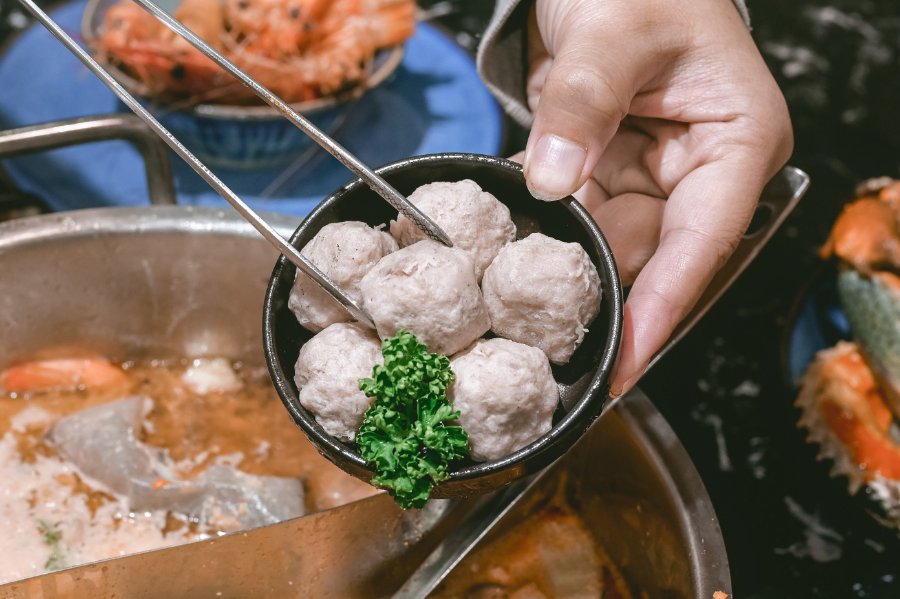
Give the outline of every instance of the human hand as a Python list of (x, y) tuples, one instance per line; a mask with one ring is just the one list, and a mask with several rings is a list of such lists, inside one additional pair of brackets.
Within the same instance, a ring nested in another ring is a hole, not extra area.
[(633, 284), (625, 306), (623, 340), (610, 391), (617, 396), (636, 384), (651, 359), (696, 302), (710, 280), (732, 252), (750, 221), (763, 186), (791, 155), (793, 140), (786, 104), (731, 0), (537, 0), (530, 19), (528, 100), (535, 117), (524, 155), (524, 173), (533, 195), (550, 201), (573, 193), (598, 221), (615, 254), (623, 285)]

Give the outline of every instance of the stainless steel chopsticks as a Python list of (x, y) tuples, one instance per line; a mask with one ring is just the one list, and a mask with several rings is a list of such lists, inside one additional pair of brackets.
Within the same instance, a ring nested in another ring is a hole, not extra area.
[(278, 111), (293, 124), (327, 151), (361, 179), (368, 184), (371, 189), (380, 195), (392, 206), (409, 219), (421, 230), (433, 239), (451, 247), (453, 243), (442, 229), (413, 205), (408, 199), (335, 140), (319, 129), (269, 90), (252, 78), (173, 17), (149, 0), (133, 0), (159, 20), (175, 33), (190, 43), (202, 53), (246, 85), (259, 97)]
[(163, 126), (122, 86), (32, 0), (20, 0), (22, 5), (92, 72), (96, 75), (181, 158), (224, 198), (282, 254), (296, 266), (309, 276), (346, 309), (358, 321), (371, 328), (375, 328), (371, 318), (349, 295), (329, 279), (294, 247), (261, 218)]

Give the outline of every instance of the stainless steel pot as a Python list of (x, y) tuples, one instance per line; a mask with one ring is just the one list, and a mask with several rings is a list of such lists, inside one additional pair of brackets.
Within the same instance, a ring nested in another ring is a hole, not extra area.
[[(217, 210), (183, 207), (149, 207), (86, 210), (12, 221), (0, 227), (0, 369), (19, 359), (83, 348), (114, 358), (173, 357), (217, 355), (264, 366), (260, 328), (263, 293), (277, 255), (256, 233), (228, 208)], [(296, 226), (296, 220), (283, 216), (271, 221), (287, 232)]]
[[(19, 220), (0, 225), (0, 369), (19, 359), (81, 351), (99, 352), (115, 359), (220, 355), (262, 366), (261, 318), (264, 290), (277, 256), (253, 230), (230, 211), (180, 207), (149, 207), (88, 210)], [(400, 512), (383, 493), (343, 508), (213, 540), (104, 561), (0, 586), (0, 598), (45, 597), (304, 597), (383, 597), (401, 584), (451, 524), (449, 504), (438, 502), (436, 513)], [(669, 426), (642, 395), (633, 395), (617, 403), (561, 463), (586, 500), (583, 514), (593, 533), (635, 585), (654, 596), (710, 598), (714, 590), (730, 591), (727, 557), (713, 508), (694, 467)], [(287, 233), (297, 227), (294, 219), (272, 216), (271, 222)], [(509, 517), (528, 517), (521, 509)]]

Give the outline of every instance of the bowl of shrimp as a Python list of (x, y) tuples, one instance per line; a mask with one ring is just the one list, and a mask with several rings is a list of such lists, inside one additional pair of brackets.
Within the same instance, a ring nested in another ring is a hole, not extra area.
[[(414, 33), (416, 4), (411, 0), (376, 0), (369, 2), (310, 0), (161, 0), (158, 4), (232, 62), (326, 132), (335, 135), (359, 97), (388, 79), (403, 60), (403, 42)], [(312, 142), (276, 111), (257, 98), (254, 93), (131, 0), (89, 0), (82, 18), (82, 34), (93, 54), (127, 90), (138, 96), (164, 125), (202, 159), (213, 166), (242, 170), (277, 167), (289, 163), (314, 146)]]

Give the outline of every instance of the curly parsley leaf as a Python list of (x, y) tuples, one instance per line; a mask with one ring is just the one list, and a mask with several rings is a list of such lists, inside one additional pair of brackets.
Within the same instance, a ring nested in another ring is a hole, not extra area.
[(50, 555), (45, 563), (44, 568), (49, 571), (61, 569), (65, 564), (61, 546), (62, 534), (50, 523), (40, 518), (37, 522), (37, 528), (42, 535), (45, 544), (50, 547), (51, 551)]
[(403, 509), (424, 507), (434, 485), (448, 477), (448, 463), (468, 455), (468, 436), (461, 426), (450, 424), (459, 418), (459, 412), (453, 410), (445, 393), (454, 379), (448, 357), (432, 353), (409, 332), (400, 330), (394, 337), (384, 341), (382, 345), (384, 364), (374, 366), (371, 378), (360, 379), (359, 386), (364, 393), (376, 399), (366, 412), (356, 440), (362, 457), (375, 467), (376, 474), (371, 483), (386, 488)]

